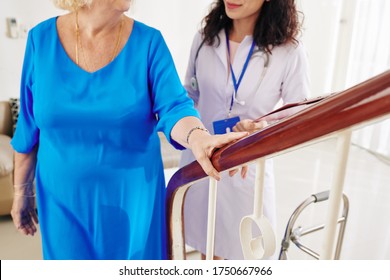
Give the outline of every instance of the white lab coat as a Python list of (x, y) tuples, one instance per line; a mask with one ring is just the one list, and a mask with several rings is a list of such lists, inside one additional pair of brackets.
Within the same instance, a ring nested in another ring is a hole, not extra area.
[[(260, 76), (264, 68), (264, 54), (256, 47), (240, 85), (237, 96), (237, 100), (244, 101), (246, 105), (234, 104), (231, 116), (240, 116), (240, 119), (255, 119), (273, 110), (281, 99), (283, 104), (300, 101), (309, 96), (309, 84), (307, 60), (303, 46), (300, 42), (297, 46), (292, 44), (275, 47), (269, 57), (269, 64), (263, 80), (259, 86)], [(200, 50), (196, 63), (196, 73), (198, 84), (198, 90), (194, 90), (191, 86), (191, 79), (194, 75), (195, 56), (202, 39), (200, 33), (195, 36), (192, 47), (187, 71), (185, 79), (185, 86), (189, 95), (193, 99), (205, 126), (212, 134), (214, 121), (226, 119), (234, 88), (229, 69), (225, 32), (221, 31), (219, 35), (221, 44), (212, 47), (205, 44)], [(232, 178), (226, 172), (222, 173), (222, 179), (218, 184), (215, 249), (215, 255), (228, 259), (243, 259), (239, 235), (239, 225), (243, 216), (253, 213), (253, 201), (255, 169), (253, 165), (248, 170), (247, 177), (244, 181), (238, 173)], [(186, 196), (184, 211), (185, 219), (185, 239), (187, 244), (205, 254), (206, 247), (208, 186), (208, 180), (204, 180), (191, 187)], [(264, 194), (264, 214), (275, 227), (275, 196), (273, 174), (271, 161), (267, 161)], [(252, 42), (252, 36), (247, 36), (240, 44), (236, 52), (233, 64), (233, 70), (237, 79), (240, 75)], [(183, 151), (180, 165), (183, 166), (195, 160), (190, 150)]]

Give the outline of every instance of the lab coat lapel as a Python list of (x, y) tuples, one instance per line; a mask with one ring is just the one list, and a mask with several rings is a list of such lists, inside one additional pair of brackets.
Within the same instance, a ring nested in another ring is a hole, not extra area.
[(219, 34), (220, 42), (219, 46), (215, 47), (214, 49), (218, 58), (219, 58), (221, 62), (224, 66), (225, 70), (227, 69), (227, 52), (226, 39), (226, 35), (224, 30), (221, 30)]

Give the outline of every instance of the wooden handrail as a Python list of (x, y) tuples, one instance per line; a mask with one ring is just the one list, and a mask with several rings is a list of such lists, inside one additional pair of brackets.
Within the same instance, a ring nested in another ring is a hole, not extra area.
[[(315, 104), (305, 109), (234, 143), (228, 145), (214, 152), (211, 160), (216, 169), (221, 172), (263, 157), (267, 157), (299, 145), (338, 131), (390, 114), (390, 70), (381, 74), (342, 92), (334, 94)], [(177, 253), (173, 253), (174, 248), (182, 258), (184, 251), (184, 237), (179, 241), (179, 245), (174, 242), (173, 235), (178, 229), (183, 235), (183, 227), (173, 228), (173, 222), (172, 211), (179, 211), (178, 216), (182, 221), (185, 193), (194, 182), (207, 177), (198, 163), (194, 161), (176, 172), (168, 183), (167, 192), (167, 215), (169, 243), (169, 257), (174, 258)], [(175, 249), (175, 245), (181, 247)]]

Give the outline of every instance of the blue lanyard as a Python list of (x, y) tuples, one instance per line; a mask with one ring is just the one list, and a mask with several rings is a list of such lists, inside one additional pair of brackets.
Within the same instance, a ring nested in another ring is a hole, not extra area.
[(238, 82), (235, 76), (232, 65), (230, 61), (230, 48), (228, 31), (226, 30), (225, 29), (226, 35), (226, 40), (230, 66), (231, 74), (235, 91), (233, 92), (230, 106), (229, 113), (229, 115), (232, 110), (233, 104), (234, 104), (234, 100), (237, 96), (238, 89), (245, 73), (251, 57), (253, 53), (255, 45), (255, 41), (253, 41), (250, 49), (245, 62), (241, 73)]

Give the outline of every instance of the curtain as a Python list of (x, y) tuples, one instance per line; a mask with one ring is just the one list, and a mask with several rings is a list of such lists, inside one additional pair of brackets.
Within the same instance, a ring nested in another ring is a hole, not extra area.
[[(356, 8), (349, 61), (347, 70), (346, 87), (347, 88), (385, 71), (390, 69), (390, 1), (386, 0), (356, 0)], [(390, 118), (374, 124), (367, 126), (354, 132), (352, 138), (353, 143), (380, 155), (390, 158)]]

